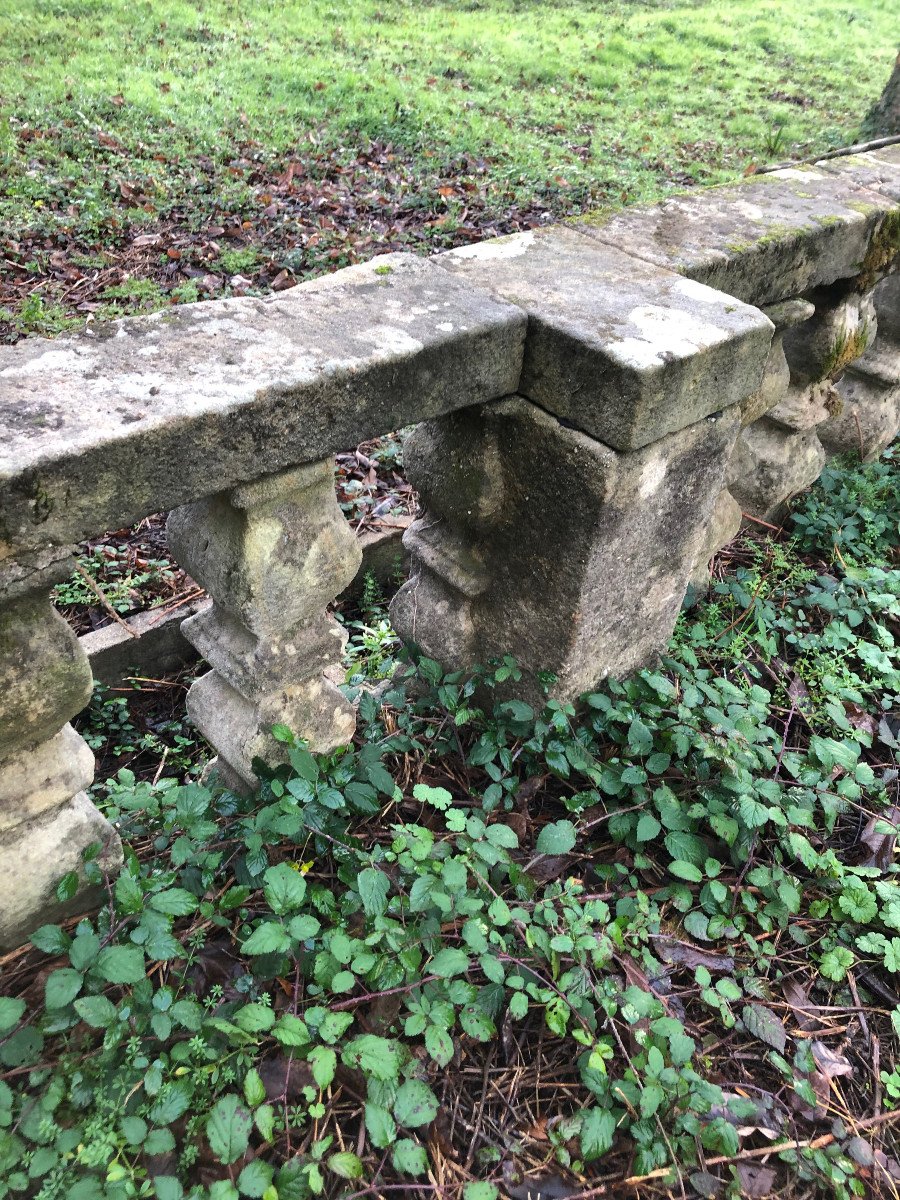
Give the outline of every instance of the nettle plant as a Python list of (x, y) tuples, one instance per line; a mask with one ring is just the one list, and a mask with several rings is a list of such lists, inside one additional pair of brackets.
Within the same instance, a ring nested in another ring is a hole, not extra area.
[[(437, 741), (424, 699), (409, 709), (406, 731), (392, 736), (370, 723), (367, 746), (315, 759), (282, 728), (291, 766), (269, 775), (259, 795), (248, 801), (196, 785), (140, 785), (124, 772), (109, 794), (113, 812), (130, 821), (130, 841), (151, 839), (158, 853), (149, 865), (130, 851), (104, 911), (69, 931), (49, 925), (33, 934), (33, 944), (58, 960), (46, 978), (42, 1006), (9, 996), (0, 1001), (0, 1061), (13, 1080), (0, 1086), (0, 1193), (66, 1197), (156, 1195), (300, 1197), (321, 1194), (333, 1181), (363, 1179), (366, 1155), (313, 1135), (337, 1080), (351, 1078), (365, 1118), (365, 1149), (388, 1159), (395, 1174), (417, 1178), (429, 1167), (422, 1133), (439, 1113), (434, 1077), (467, 1047), (494, 1040), (501, 1020), (539, 1020), (554, 1037), (572, 1040), (584, 1089), (584, 1110), (569, 1118), (557, 1156), (576, 1171), (608, 1152), (619, 1128), (635, 1137), (638, 1168), (651, 1170), (667, 1161), (658, 1119), (665, 1114), (671, 1137), (691, 1145), (696, 1134), (717, 1151), (737, 1147), (732, 1125), (702, 1118), (723, 1096), (691, 1067), (696, 1043), (650, 992), (618, 982), (608, 968), (621, 955), (639, 954), (657, 918), (646, 897), (625, 902), (619, 913), (572, 875), (539, 882), (527, 869), (535, 861), (572, 854), (578, 830), (567, 818), (543, 824), (536, 843), (523, 854), (518, 832), (473, 796), (458, 802), (447, 788), (417, 782), (407, 803), (383, 760), (418, 738)], [(383, 1034), (358, 1019), (368, 1006), (390, 995), (400, 1000)], [(608, 1066), (619, 1054), (613, 1016), (634, 1029), (633, 1047), (614, 1074)], [(523, 705), (505, 706), (511, 725), (497, 725), (515, 737), (535, 722)], [(265, 1064), (279, 1051), (296, 1064), (296, 1087), (286, 1071), (274, 1085)], [(209, 960), (219, 952), (231, 964), (226, 981), (209, 985)], [(497, 1195), (490, 1178), (469, 1181), (467, 1200)], [(365, 821), (378, 817), (375, 835)]]
[[(551, 700), (539, 711), (503, 695), (520, 671), (511, 657), (464, 677), (422, 658), (380, 696), (358, 688), (360, 731), (354, 747), (315, 757), (285, 728), (275, 729), (289, 762), (275, 771), (259, 763), (260, 789), (250, 798), (196, 784), (142, 783), (122, 770), (105, 799), (128, 844), (123, 874), (106, 882), (89, 854), (85, 873), (109, 893), (96, 918), (37, 930), (31, 942), (50, 958), (21, 994), (0, 996), (0, 1196), (291, 1200), (423, 1186), (465, 1063), (486, 1071), (491, 1053), (519, 1040), (574, 1064), (573, 1089), (547, 1098), (541, 1159), (583, 1181), (615, 1162), (635, 1179), (666, 1187), (684, 1173), (699, 1194), (742, 1194), (735, 1159), (749, 1128), (796, 1138), (795, 1112), (821, 1113), (822, 1062), (841, 1075), (850, 1064), (785, 1025), (775, 1000), (798, 975), (829, 1004), (859, 1005), (851, 989), (873, 978), (890, 996), (900, 967), (900, 892), (893, 863), (900, 694), (900, 571), (858, 566), (821, 576), (798, 566), (787, 549), (764, 544), (683, 623), (661, 668), (605, 685), (577, 707)], [(789, 1144), (778, 1161), (819, 1195), (862, 1196), (873, 1149), (838, 1121), (828, 1138)], [(486, 1140), (456, 1176), (465, 1200), (491, 1200), (529, 1142), (524, 1128), (501, 1146)], [(713, 1053), (726, 1037), (752, 1042), (770, 1089), (768, 1108), (735, 1092)], [(895, 1058), (900, 1009), (882, 1041), (883, 1104), (900, 1104)], [(58, 894), (71, 896), (76, 877), (65, 877)]]

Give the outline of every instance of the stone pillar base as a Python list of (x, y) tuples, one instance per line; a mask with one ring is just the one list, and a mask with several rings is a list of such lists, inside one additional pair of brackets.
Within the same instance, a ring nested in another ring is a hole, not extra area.
[(286, 760), (286, 746), (272, 735), (273, 725), (286, 725), (313, 749), (324, 753), (350, 741), (355, 727), (355, 710), (324, 673), (340, 658), (347, 634), (324, 609), (356, 575), (362, 552), (335, 499), (332, 461), (328, 460), (280, 473), (173, 511), (168, 520), (169, 543), (181, 565), (210, 592), (214, 604), (184, 622), (183, 633), (212, 667), (188, 692), (187, 708), (193, 722), (218, 752), (218, 772), (226, 783), (251, 788), (258, 782), (252, 764), (257, 757), (273, 767)]
[(412, 557), (411, 577), (392, 602), (391, 618), (401, 636), (449, 669), (464, 669), (508, 653), (515, 656), (526, 675), (515, 691), (541, 702), (540, 672), (557, 676), (550, 695), (570, 700), (594, 686), (606, 675), (622, 675), (653, 662), (668, 643), (740, 422), (737, 407), (698, 422), (640, 450), (619, 453), (561, 422), (517, 396), (420, 425), (408, 440), (405, 457), (411, 479), (423, 498), (425, 512), (404, 538)]
[(94, 860), (102, 870), (112, 873), (118, 870), (122, 860), (121, 842), (116, 831), (94, 806), (85, 792), (80, 792), (63, 804), (0, 834), (0, 875), (3, 909), (0, 918), (0, 948), (11, 948), (19, 945), (40, 925), (91, 909), (101, 901), (104, 889), (83, 883), (72, 900), (61, 903), (56, 899), (56, 886), (63, 876), (75, 870), (84, 881), (82, 858), (83, 851), (97, 842), (102, 848)]

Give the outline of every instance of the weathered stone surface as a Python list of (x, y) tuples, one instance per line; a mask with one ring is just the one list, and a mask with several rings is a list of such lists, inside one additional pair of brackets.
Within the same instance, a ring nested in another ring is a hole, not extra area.
[(871, 293), (848, 292), (840, 284), (836, 287), (816, 289), (807, 296), (816, 308), (811, 318), (784, 331), (783, 342), (793, 386), (799, 387), (835, 378), (870, 345), (874, 343), (877, 332), (877, 317)]
[(191, 602), (179, 608), (163, 611), (151, 609), (127, 618), (128, 630), (115, 622), (80, 636), (79, 641), (89, 660), (94, 679), (108, 685), (117, 685), (133, 675), (159, 675), (173, 672), (197, 658), (195, 649), (184, 638), (181, 627), (183, 621), (207, 605), (207, 600)]
[(49, 809), (58, 807), (93, 782), (94, 757), (84, 739), (67, 723), (56, 735), (33, 749), (20, 751), (0, 762), (0, 835)]
[(742, 425), (749, 425), (778, 404), (785, 396), (790, 383), (790, 371), (784, 351), (783, 338), (787, 330), (809, 319), (816, 312), (813, 304), (801, 298), (796, 298), (762, 309), (776, 328), (760, 386), (757, 391), (748, 396), (741, 404)]
[(332, 460), (278, 473), (172, 511), (167, 524), (169, 543), (178, 561), (209, 593), (214, 603), (183, 623), (183, 633), (214, 669), (194, 684), (187, 697), (188, 712), (195, 725), (216, 748), (224, 768), (250, 787), (256, 783), (251, 761), (257, 756), (272, 764), (285, 760), (285, 746), (270, 735), (273, 724), (285, 724), (320, 752), (348, 742), (356, 725), (352, 706), (323, 673), (339, 659), (347, 635), (325, 608), (353, 580), (362, 558), (359, 543), (346, 522), (335, 498)]
[(843, 156), (823, 161), (816, 165), (829, 172), (852, 181), (856, 185), (879, 193), (895, 202), (900, 203), (900, 147), (894, 145), (873, 151), (852, 155)]
[(723, 488), (716, 499), (709, 522), (703, 532), (700, 549), (689, 582), (695, 595), (707, 589), (711, 574), (710, 567), (711, 559), (736, 536), (740, 529), (742, 521), (742, 512), (740, 506), (728, 490)]
[(815, 481), (828, 459), (815, 431), (791, 433), (764, 417), (742, 431), (733, 451), (728, 469), (727, 487), (744, 512), (765, 520), (778, 521), (785, 515), (788, 501)]
[(517, 692), (539, 700), (538, 671), (551, 671), (559, 678), (551, 694), (571, 698), (595, 685), (605, 674), (622, 675), (653, 660), (670, 636), (702, 538), (721, 487), (725, 460), (740, 423), (737, 408), (701, 421), (646, 448), (626, 454), (618, 454), (518, 397), (420, 425), (406, 446), (405, 461), (426, 509), (404, 538), (412, 554), (411, 578), (391, 604), (392, 621), (402, 636), (450, 668), (462, 668), (505, 653), (514, 653), (527, 675)]
[(298, 463), (314, 461), (363, 439), (460, 407), (502, 396), (518, 386), (526, 318), (518, 308), (478, 291), (429, 262), (411, 255), (387, 255), (268, 298), (221, 300), (112, 323), (88, 335), (33, 341), (0, 350), (0, 558), (70, 542), (194, 499), (214, 479), (219, 490)]
[(694, 191), (651, 206), (637, 206), (612, 215), (603, 213), (577, 221), (577, 227), (597, 239), (657, 265), (674, 269), (752, 304), (770, 304), (805, 292), (811, 288), (860, 274), (874, 238), (887, 215), (898, 207), (889, 195), (859, 185), (852, 176), (839, 175), (819, 165), (797, 167), (751, 177), (735, 185)]
[(878, 321), (878, 337), (861, 358), (849, 366), (837, 385), (842, 407), (817, 431), (829, 454), (852, 453), (867, 461), (877, 457), (900, 432), (900, 273), (885, 278), (876, 288), (873, 295)]
[[(883, 378), (873, 372), (850, 368), (839, 383), (841, 410), (818, 428), (817, 433), (828, 455), (851, 454), (866, 462), (873, 461), (900, 435), (900, 370), (894, 385), (885, 385)], [(873, 353), (870, 363), (879, 361)]]
[(65, 723), (88, 704), (92, 690), (92, 679), (88, 661), (71, 629), (51, 606), (47, 590), (27, 594), (0, 606), (0, 761), (14, 752), (36, 746), (57, 734)]
[(529, 322), (519, 393), (614, 449), (641, 447), (743, 399), (758, 388), (772, 335), (771, 323), (757, 311), (672, 272), (648, 266), (563, 225), (497, 239), (441, 254), (433, 261), (479, 288), (490, 290), (526, 310)]
[(55, 886), (62, 877), (73, 869), (82, 872), (82, 851), (90, 845), (100, 842), (102, 850), (94, 861), (104, 870), (115, 873), (121, 862), (121, 844), (117, 833), (82, 792), (63, 805), (0, 834), (0, 950), (17, 946), (40, 924), (59, 920), (67, 915), (88, 910), (99, 902), (102, 893), (84, 885), (70, 902), (61, 905), (55, 898)]
[(798, 388), (791, 387), (780, 402), (767, 413), (768, 420), (790, 432), (804, 432), (813, 429), (829, 418), (834, 412), (839, 410), (841, 402), (837, 389), (830, 379)]

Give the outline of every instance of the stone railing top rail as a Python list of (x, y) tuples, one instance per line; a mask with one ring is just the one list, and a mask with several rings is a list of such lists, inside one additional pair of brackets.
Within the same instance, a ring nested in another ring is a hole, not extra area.
[(867, 278), (885, 269), (900, 246), (900, 149), (894, 148), (788, 170), (615, 213), (491, 241), (428, 259), (389, 254), (265, 299), (211, 301), (146, 317), (129, 318), (51, 343), (33, 340), (0, 351), (0, 561), (45, 555), (80, 538), (299, 463), (314, 461), (375, 434), (518, 392), (619, 451), (640, 447), (738, 401), (760, 380), (773, 323), (753, 305), (768, 305), (847, 277)]

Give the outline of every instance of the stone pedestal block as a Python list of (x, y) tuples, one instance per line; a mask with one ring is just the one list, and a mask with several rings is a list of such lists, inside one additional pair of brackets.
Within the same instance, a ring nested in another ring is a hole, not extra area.
[(850, 366), (837, 385), (842, 406), (820, 428), (819, 435), (828, 453), (832, 455), (850, 453), (868, 461), (878, 457), (900, 432), (900, 273), (886, 277), (876, 288), (873, 295), (878, 324), (878, 337), (863, 356)]
[(742, 431), (731, 458), (728, 473), (728, 488), (745, 513), (772, 522), (778, 522), (786, 515), (788, 500), (815, 482), (828, 459), (814, 430), (793, 434), (765, 417)]
[(781, 521), (786, 514), (789, 499), (816, 481), (828, 457), (816, 432), (839, 414), (843, 403), (836, 383), (873, 341), (878, 323), (871, 293), (858, 294), (847, 280), (811, 291), (807, 298), (784, 302), (766, 310), (781, 339), (780, 351), (784, 361), (777, 378), (782, 391), (778, 397), (774, 370), (766, 372), (772, 382), (766, 407), (752, 400), (744, 407), (759, 415), (740, 435), (728, 472), (728, 487), (746, 514), (770, 521)]
[(706, 589), (711, 576), (710, 563), (713, 556), (733, 539), (741, 528), (742, 512), (740, 506), (727, 489), (722, 489), (715, 503), (709, 523), (703, 533), (700, 549), (689, 582), (693, 592), (692, 599), (699, 593)]
[(83, 887), (63, 909), (55, 899), (55, 885), (64, 874), (80, 868), (82, 852), (95, 841), (101, 843), (100, 865), (113, 871), (122, 857), (117, 834), (91, 803), (83, 789), (93, 780), (94, 760), (88, 746), (68, 723), (91, 699), (92, 681), (89, 663), (74, 634), (49, 603), (50, 586), (70, 569), (65, 560), (32, 571), (15, 564), (0, 574), (0, 949), (17, 945), (37, 926), (62, 914), (89, 906), (94, 897)]
[(92, 859), (104, 871), (114, 873), (121, 864), (122, 854), (118, 834), (91, 802), (86, 793), (80, 792), (58, 807), (0, 834), (0, 947), (9, 948), (21, 944), (36, 927), (97, 906), (102, 896), (102, 889), (84, 884), (71, 900), (61, 904), (55, 897), (55, 885), (64, 875), (81, 869), (83, 850), (98, 844), (101, 851)]
[(539, 672), (551, 672), (558, 678), (550, 694), (569, 700), (596, 685), (605, 675), (622, 675), (652, 662), (668, 641), (722, 481), (724, 467), (739, 424), (738, 407), (697, 422), (642, 449), (622, 454), (569, 427), (525, 400), (515, 397), (420, 425), (408, 440), (405, 455), (408, 471), (424, 502), (424, 513), (404, 537), (412, 558), (411, 577), (394, 599), (390, 616), (400, 635), (449, 669), (462, 669), (507, 653), (515, 655), (526, 675), (516, 692), (540, 700)]
[(760, 386), (741, 403), (742, 425), (748, 426), (779, 404), (786, 394), (790, 384), (790, 371), (784, 349), (784, 337), (787, 331), (799, 324), (809, 320), (815, 312), (814, 305), (799, 297), (766, 308), (762, 310), (775, 327), (775, 331)]
[(273, 724), (287, 725), (316, 751), (329, 751), (351, 739), (355, 725), (353, 708), (336, 687), (323, 677), (326, 669), (339, 660), (346, 635), (325, 609), (354, 577), (362, 555), (335, 499), (332, 464), (330, 460), (282, 472), (172, 511), (167, 528), (169, 543), (178, 561), (211, 594), (213, 605), (184, 622), (183, 633), (214, 669), (191, 687), (186, 704), (193, 722), (217, 750), (225, 771), (251, 788), (257, 782), (252, 763), (256, 756), (273, 765), (284, 760), (284, 746), (271, 735)]

